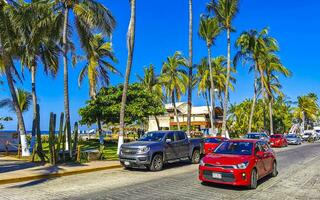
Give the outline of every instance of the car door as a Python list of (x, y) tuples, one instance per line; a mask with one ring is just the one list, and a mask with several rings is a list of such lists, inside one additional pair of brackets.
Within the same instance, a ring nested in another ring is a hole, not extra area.
[(266, 169), (265, 164), (263, 159), (263, 155), (262, 157), (258, 157), (257, 154), (258, 152), (262, 152), (263, 150), (260, 142), (256, 142), (255, 146), (255, 150), (256, 164), (257, 169), (258, 173), (258, 177), (262, 177), (265, 176), (266, 172)]
[[(175, 143), (174, 145), (175, 139), (174, 132), (168, 132), (166, 136), (164, 141), (165, 153), (165, 160), (171, 160), (175, 159), (176, 155), (175, 157), (175, 147), (174, 149)], [(167, 142), (167, 138), (168, 139), (172, 140), (169, 142)]]
[(264, 147), (265, 153), (264, 160), (266, 167), (266, 169), (267, 173), (271, 172), (273, 168), (273, 153), (269, 145), (267, 145), (269, 144), (265, 142), (261, 142), (263, 149)]
[(189, 149), (190, 143), (189, 145), (189, 140), (186, 135), (185, 132), (181, 131), (180, 131), (178, 132), (177, 133), (177, 139), (179, 143), (178, 146), (179, 144), (179, 157), (181, 158), (188, 157), (189, 155)]

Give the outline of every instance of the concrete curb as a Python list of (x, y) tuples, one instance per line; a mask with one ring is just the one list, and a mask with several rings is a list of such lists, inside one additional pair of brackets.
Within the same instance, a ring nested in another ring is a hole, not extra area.
[(115, 165), (101, 167), (85, 169), (81, 169), (72, 171), (63, 172), (51, 173), (44, 174), (19, 177), (7, 179), (0, 179), (0, 185), (4, 185), (5, 184), (22, 182), (27, 181), (42, 179), (46, 179), (60, 177), (73, 175), (86, 173), (98, 171), (115, 169), (123, 167), (119, 164)]

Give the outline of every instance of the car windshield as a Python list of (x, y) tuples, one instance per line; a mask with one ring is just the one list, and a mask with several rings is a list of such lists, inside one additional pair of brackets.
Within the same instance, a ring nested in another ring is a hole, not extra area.
[(297, 136), (295, 135), (287, 135), (287, 138), (297, 138)]
[(222, 143), (221, 143), (214, 152), (214, 153), (221, 154), (241, 155), (250, 155), (252, 154), (253, 144), (252, 142), (233, 141), (226, 141)]
[(281, 138), (281, 135), (271, 135), (270, 138)]
[(260, 139), (260, 134), (248, 134), (244, 136), (246, 137), (244, 138), (253, 139)]
[(137, 141), (161, 141), (165, 134), (164, 132), (149, 132), (145, 134)]
[(312, 133), (304, 133), (304, 135), (312, 135)]
[(222, 140), (222, 138), (206, 138), (205, 141), (205, 143), (220, 143)]

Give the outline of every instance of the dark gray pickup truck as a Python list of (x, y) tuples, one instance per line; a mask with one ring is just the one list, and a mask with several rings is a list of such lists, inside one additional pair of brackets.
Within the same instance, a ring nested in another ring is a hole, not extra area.
[(152, 132), (148, 132), (137, 141), (126, 143), (122, 145), (119, 153), (120, 163), (126, 168), (139, 167), (143, 166), (147, 167), (150, 171), (158, 171), (162, 169), (164, 163), (168, 163), (183, 160), (189, 160), (193, 163), (199, 163), (201, 155), (203, 151), (203, 139), (189, 139), (184, 131), (154, 131)]

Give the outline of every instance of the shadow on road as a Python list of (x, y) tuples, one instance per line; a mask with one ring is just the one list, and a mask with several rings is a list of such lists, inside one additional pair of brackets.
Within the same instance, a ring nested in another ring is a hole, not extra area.
[(12, 186), (8, 187), (9, 188), (21, 188), (33, 186), (41, 184), (48, 181), (53, 180), (53, 178), (49, 178), (51, 179), (41, 179), (32, 181), (25, 183)]
[(15, 171), (20, 170), (31, 168), (38, 166), (40, 166), (39, 165), (35, 163), (19, 161), (5, 160), (1, 160), (0, 165), (0, 174), (3, 173)]
[[(168, 163), (164, 164), (163, 169), (163, 170), (167, 170), (175, 168), (184, 167), (190, 165), (191, 165), (190, 161), (179, 161), (181, 162), (172, 163)], [(128, 168), (126, 169), (130, 171), (143, 172), (147, 172), (156, 173), (154, 172), (149, 171), (146, 167), (138, 167), (136, 168)]]

